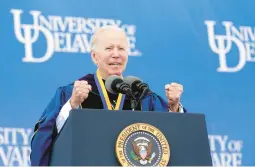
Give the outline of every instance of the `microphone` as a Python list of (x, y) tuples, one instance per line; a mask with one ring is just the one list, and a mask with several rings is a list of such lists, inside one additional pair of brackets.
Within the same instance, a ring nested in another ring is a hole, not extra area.
[(149, 86), (145, 83), (142, 82), (142, 80), (136, 77), (132, 76), (128, 76), (124, 78), (124, 82), (128, 84), (134, 93), (135, 92), (144, 93), (148, 91), (149, 90)]
[(135, 97), (129, 85), (123, 81), (123, 80), (120, 76), (114, 75), (109, 76), (106, 80), (105, 85), (106, 88), (110, 93), (117, 94), (119, 93), (126, 94), (131, 97), (131, 106), (132, 110), (136, 110), (135, 109), (137, 105), (137, 102)]
[(147, 93), (149, 90), (149, 86), (145, 83), (141, 82), (143, 81), (138, 78), (133, 76), (128, 76), (124, 78), (124, 82), (128, 84), (131, 88), (133, 93), (134, 92), (140, 94), (140, 96), (136, 104), (136, 106), (135, 109), (139, 103), (142, 99)]
[(126, 94), (132, 93), (132, 90), (131, 89), (127, 83), (123, 82), (123, 80), (120, 76), (114, 75), (110, 75), (112, 76), (109, 76), (106, 80), (105, 84), (106, 88), (110, 93), (117, 94), (119, 93)]

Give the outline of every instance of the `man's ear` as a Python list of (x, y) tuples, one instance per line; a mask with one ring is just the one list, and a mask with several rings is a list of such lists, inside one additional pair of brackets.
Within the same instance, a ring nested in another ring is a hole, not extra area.
[(95, 62), (93, 63), (97, 65), (98, 63), (96, 56), (96, 53), (93, 51), (91, 51), (91, 56), (93, 62)]

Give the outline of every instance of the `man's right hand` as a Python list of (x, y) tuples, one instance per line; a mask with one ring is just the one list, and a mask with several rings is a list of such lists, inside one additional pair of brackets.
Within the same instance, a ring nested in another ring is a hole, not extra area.
[(70, 101), (71, 107), (74, 109), (78, 107), (84, 100), (88, 98), (89, 91), (93, 90), (92, 89), (91, 85), (89, 85), (87, 81), (75, 81), (73, 89), (72, 94)]

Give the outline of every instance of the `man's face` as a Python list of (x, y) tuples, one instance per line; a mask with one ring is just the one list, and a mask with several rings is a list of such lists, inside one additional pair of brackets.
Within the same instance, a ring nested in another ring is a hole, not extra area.
[(93, 60), (97, 65), (101, 75), (104, 79), (110, 75), (121, 75), (124, 71), (125, 70), (128, 59), (128, 47), (127, 40), (125, 34), (117, 31), (109, 30), (108, 31), (102, 32), (100, 34), (96, 43), (96, 51), (92, 51), (92, 56)]

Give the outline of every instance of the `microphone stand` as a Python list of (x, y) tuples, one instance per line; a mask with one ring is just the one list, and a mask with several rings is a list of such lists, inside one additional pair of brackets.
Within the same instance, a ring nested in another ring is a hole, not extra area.
[(135, 111), (136, 108), (138, 103), (137, 102), (136, 98), (132, 92), (128, 91), (127, 94), (127, 96), (128, 94), (130, 98), (131, 96), (130, 102), (131, 100), (131, 107), (132, 111)]
[(128, 84), (127, 84), (123, 82), (121, 83), (120, 83), (116, 85), (116, 89), (121, 93), (123, 93), (129, 96), (130, 98), (131, 96), (131, 108), (133, 112), (135, 110), (137, 106), (137, 102), (136, 98)]
[(146, 87), (143, 91), (139, 98), (135, 107), (136, 108), (139, 103), (143, 97), (144, 97), (147, 92), (148, 90), (149, 92), (149, 87)]
[(131, 102), (131, 107), (132, 111), (136, 111), (135, 110), (137, 106), (137, 104), (136, 99), (133, 99), (132, 97)]

